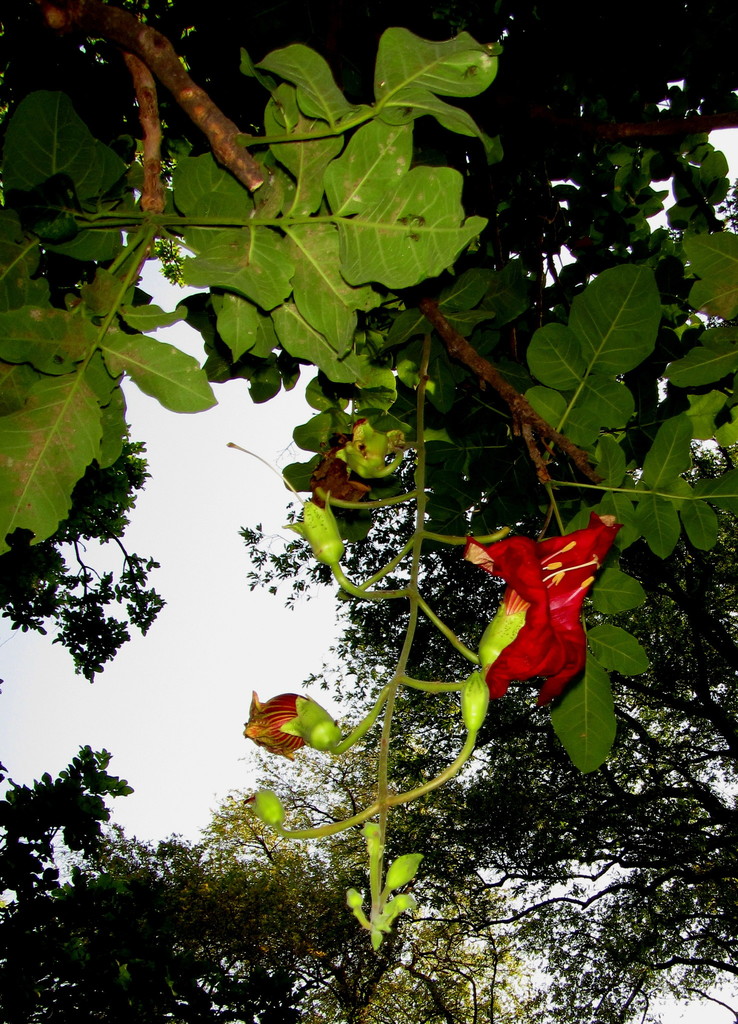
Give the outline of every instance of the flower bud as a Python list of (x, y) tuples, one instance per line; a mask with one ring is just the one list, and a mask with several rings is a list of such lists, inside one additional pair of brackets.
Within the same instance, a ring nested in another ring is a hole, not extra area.
[(295, 694), (285, 694), (272, 698), (264, 704), (260, 703), (257, 694), (253, 692), (249, 721), (245, 728), (245, 736), (274, 753), (281, 754), (292, 759), (296, 750), (306, 744), (320, 750), (329, 750), (339, 742), (341, 737), (340, 729), (325, 709), (311, 698)]
[[(366, 418), (357, 420), (354, 424), (352, 440), (347, 443), (335, 456), (346, 463), (351, 470), (364, 479), (381, 478), (389, 475), (396, 469), (402, 459), (402, 452), (404, 448), (404, 434), (397, 429), (386, 433), (374, 430)], [(388, 455), (398, 454), (391, 464), (386, 464), (385, 460)]]
[(252, 804), (254, 812), (265, 824), (272, 826), (281, 826), (285, 817), (285, 812), (279, 799), (273, 791), (264, 789), (257, 792)]
[(489, 703), (489, 690), (486, 682), (479, 672), (473, 672), (465, 682), (461, 691), (461, 708), (463, 720), (466, 728), (469, 732), (477, 733), (485, 718)]
[(527, 608), (510, 613), (503, 602), (486, 629), (480, 641), (478, 653), (483, 670), (494, 663), (504, 649), (514, 641), (525, 623), (526, 613)]
[(335, 517), (327, 501), (323, 509), (312, 501), (306, 501), (303, 506), (303, 522), (295, 524), (291, 524), (285, 527), (297, 533), (309, 542), (316, 560), (330, 566), (335, 565), (340, 561), (345, 549)]
[(382, 854), (381, 832), (378, 824), (374, 823), (368, 823), (364, 825), (363, 830), (370, 858), (377, 858)]
[(348, 907), (352, 910), (357, 910), (361, 908), (363, 903), (363, 896), (354, 888), (347, 889), (346, 900)]
[(411, 881), (414, 877), (423, 858), (424, 854), (405, 854), (395, 859), (387, 871), (385, 887), (387, 892), (394, 890), (401, 887)]

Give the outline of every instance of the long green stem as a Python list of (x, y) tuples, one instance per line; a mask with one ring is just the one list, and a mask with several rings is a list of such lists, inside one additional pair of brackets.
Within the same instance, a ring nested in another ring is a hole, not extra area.
[(325, 837), (339, 833), (364, 822), (381, 812), (384, 804), (388, 808), (402, 805), (411, 802), (443, 785), (457, 774), (467, 762), (476, 744), (477, 732), (469, 732), (458, 756), (446, 769), (433, 779), (415, 789), (398, 794), (387, 794), (384, 801), (377, 800), (368, 807), (347, 819), (332, 824), (309, 829), (287, 830), (280, 827), (275, 829), (282, 837), (294, 839), (309, 839)]

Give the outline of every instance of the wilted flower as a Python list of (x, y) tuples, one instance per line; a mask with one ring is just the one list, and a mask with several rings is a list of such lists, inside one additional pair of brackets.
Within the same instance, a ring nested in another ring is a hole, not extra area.
[(591, 514), (589, 527), (564, 536), (537, 542), (527, 537), (506, 538), (487, 547), (468, 537), (464, 557), (493, 575), (501, 577), (508, 585), (500, 608), (479, 644), (482, 667), (492, 698), (504, 695), (513, 680), (525, 681), (537, 676), (547, 677), (538, 697), (538, 704), (545, 704), (562, 692), (568, 682), (584, 668), (586, 657), (586, 640), (581, 621), (581, 608), (585, 596), (620, 527), (613, 517)]

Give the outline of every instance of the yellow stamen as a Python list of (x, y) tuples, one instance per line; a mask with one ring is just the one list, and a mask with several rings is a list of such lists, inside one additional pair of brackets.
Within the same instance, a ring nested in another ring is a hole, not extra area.
[(586, 589), (594, 582), (595, 578), (594, 576), (590, 576), (580, 584), (580, 589)]

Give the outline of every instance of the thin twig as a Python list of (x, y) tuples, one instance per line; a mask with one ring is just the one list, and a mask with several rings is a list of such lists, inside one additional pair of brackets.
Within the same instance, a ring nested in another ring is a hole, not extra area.
[(599, 483), (602, 479), (591, 466), (586, 452), (575, 445), (565, 436), (554, 428), (536, 412), (526, 398), (514, 388), (493, 364), (479, 354), (460, 333), (455, 330), (440, 310), (436, 300), (426, 298), (419, 301), (419, 309), (441, 337), (450, 356), (463, 363), (481, 380), (493, 387), (504, 400), (510, 409), (515, 432), (523, 434), (528, 443), (527, 431), (533, 431), (542, 442), (549, 440), (568, 456), (582, 474), (595, 483)]

